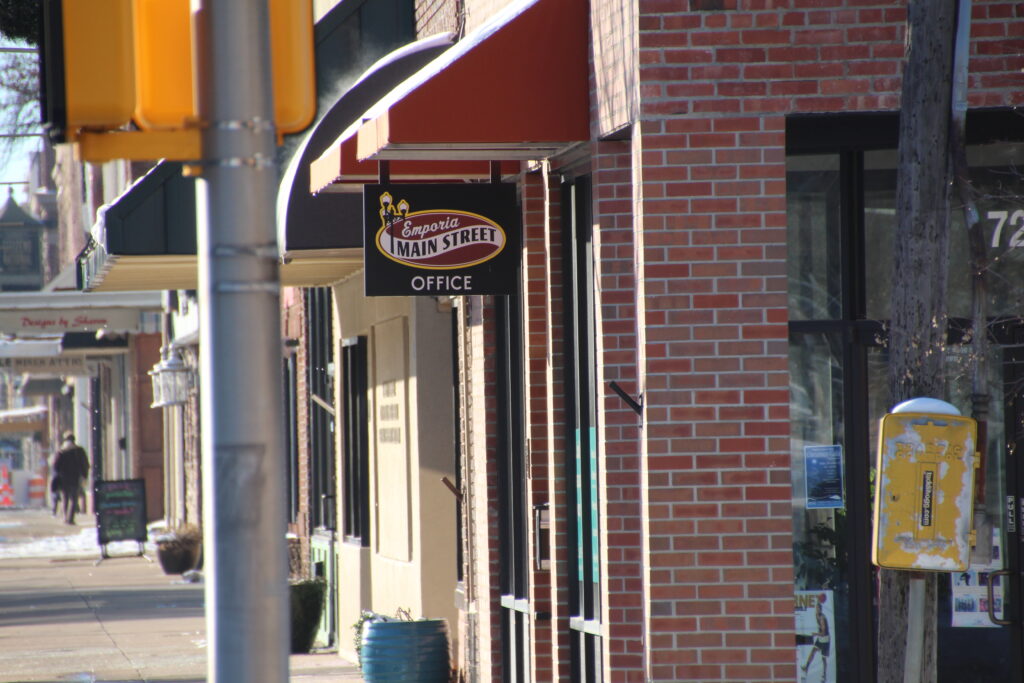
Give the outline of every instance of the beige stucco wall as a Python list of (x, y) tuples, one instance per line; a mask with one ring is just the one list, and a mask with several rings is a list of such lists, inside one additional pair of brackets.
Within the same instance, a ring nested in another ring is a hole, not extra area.
[(335, 6), (339, 4), (340, 0), (313, 0), (313, 6), (314, 22), (317, 21), (330, 11)]
[(455, 499), (440, 478), (455, 480), (451, 365), (450, 314), (432, 298), (364, 297), (362, 275), (334, 287), (339, 338), (367, 335), (369, 376), (370, 536), (368, 548), (342, 541), (338, 546), (340, 647), (343, 654), (354, 655), (350, 628), (364, 609), (391, 615), (399, 609), (409, 610), (413, 617), (447, 618), (454, 643), (458, 637), (457, 614), (454, 604), (456, 577), (456, 534)]

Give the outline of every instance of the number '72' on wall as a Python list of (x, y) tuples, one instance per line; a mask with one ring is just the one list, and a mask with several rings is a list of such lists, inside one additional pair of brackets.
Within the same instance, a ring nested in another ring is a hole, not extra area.
[(993, 233), (991, 244), (991, 248), (999, 248), (1001, 237), (1004, 226), (1008, 223), (1012, 227), (1018, 227), (1009, 240), (1009, 248), (1015, 248), (1024, 246), (1024, 210), (1018, 209), (1011, 214), (1009, 211), (988, 211), (986, 215), (988, 219), (993, 219), (998, 221)]

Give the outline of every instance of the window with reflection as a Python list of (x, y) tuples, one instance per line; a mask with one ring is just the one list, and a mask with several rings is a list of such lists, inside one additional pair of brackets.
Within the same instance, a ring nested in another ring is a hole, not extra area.
[[(897, 166), (895, 118), (875, 115), (792, 120), (787, 123), (788, 302), (795, 626), (799, 680), (865, 682), (875, 679), (876, 578), (871, 563), (873, 473), (878, 421), (889, 409), (887, 327), (891, 300)], [(1024, 493), (1007, 453), (1016, 447), (1016, 433), (1024, 433), (1023, 371), (1024, 317), (1024, 148), (1021, 122), (1008, 113), (969, 130), (970, 197), (979, 218), (985, 255), (980, 288), (970, 261), (971, 247), (962, 206), (955, 200), (952, 213), (948, 300), (950, 325), (946, 359), (949, 400), (965, 414), (976, 413), (984, 422), (985, 454), (975, 526), (983, 539), (974, 552), (975, 582), (1018, 561), (1015, 548), (1007, 545), (1005, 502)], [(1016, 597), (1005, 583), (989, 598), (983, 589), (968, 590), (946, 575), (939, 581), (939, 683), (1020, 679), (1022, 646), (1012, 629), (989, 619), (990, 601), (1007, 610)], [(971, 321), (978, 294), (983, 302), (984, 329), (975, 331)], [(971, 339), (979, 332), (991, 343), (981, 359)]]

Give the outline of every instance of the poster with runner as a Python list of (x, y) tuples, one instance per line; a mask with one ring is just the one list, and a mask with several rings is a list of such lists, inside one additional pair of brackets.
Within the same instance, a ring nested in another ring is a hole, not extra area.
[(795, 591), (796, 656), (798, 671), (798, 683), (836, 683), (836, 660), (833, 643), (834, 623), (833, 590)]

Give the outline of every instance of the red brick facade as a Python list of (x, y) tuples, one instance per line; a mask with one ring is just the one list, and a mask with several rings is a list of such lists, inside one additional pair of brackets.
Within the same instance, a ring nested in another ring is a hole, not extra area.
[[(585, 160), (570, 171), (590, 173), (593, 191), (601, 519), (604, 681), (795, 681), (787, 290), (786, 119), (792, 115), (892, 111), (899, 107), (907, 12), (905, 0), (591, 0), (592, 134)], [(561, 282), (561, 161), (558, 157), (524, 172), (519, 178), (524, 222), (524, 382), (528, 505), (551, 505), (551, 569), (530, 571), (533, 615), (530, 630), (532, 680), (571, 680), (567, 560), (576, 529), (567, 528), (565, 399), (563, 305)], [(486, 357), (487, 382), (463, 380), (463, 391), (487, 393), (487, 463), (475, 462), (472, 444), (465, 444), (467, 481), (480, 467), (487, 470), (487, 499), (469, 497), (473, 515), (489, 514), (488, 524), (469, 523), (467, 546), (488, 556), (488, 621), (491, 666), (479, 680), (500, 680), (503, 671), (500, 610), (495, 423), (494, 306), (485, 302), (482, 324), (465, 310), (463, 329), (484, 325), (483, 346), (461, 353)], [(1024, 104), (1024, 4), (977, 0), (972, 8), (969, 107), (1012, 107)], [(613, 380), (644, 404), (639, 416), (608, 387)]]
[[(643, 157), (636, 171), (643, 206), (636, 218), (642, 244), (643, 334), (650, 535), (651, 673), (656, 680), (792, 680), (795, 676), (792, 633), (792, 575), (788, 404), (785, 157), (785, 117), (790, 114), (884, 110), (898, 107), (905, 33), (906, 2), (814, 2), (753, 0), (681, 3), (664, 0), (640, 0), (640, 82), (642, 122), (634, 139)], [(973, 10), (969, 106), (1010, 106), (1022, 103), (1024, 26), (1019, 3), (976, 2)], [(613, 666), (613, 680), (628, 678)]]
[(308, 349), (309, 341), (305, 334), (306, 322), (304, 290), (292, 290), (291, 295), (283, 307), (282, 318), (283, 335), (287, 339), (295, 339), (300, 341), (295, 353), (296, 396), (301, 398), (296, 401), (295, 418), (297, 435), (298, 455), (296, 476), (298, 484), (298, 513), (295, 522), (289, 524), (289, 533), (294, 536), (291, 543), (298, 548), (292, 548), (291, 571), (293, 576), (308, 578), (310, 570), (309, 508), (312, 503), (309, 487), (310, 446), (308, 368)]

